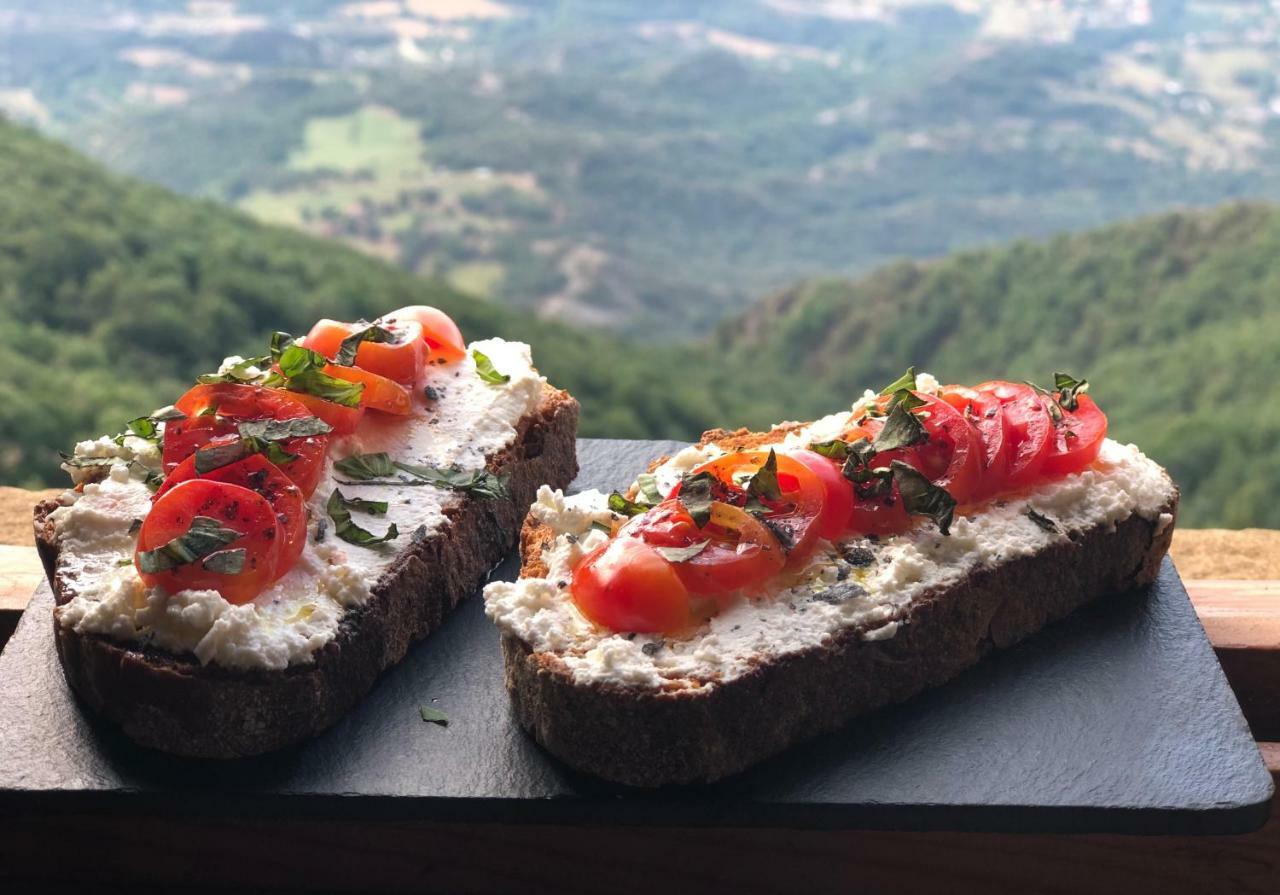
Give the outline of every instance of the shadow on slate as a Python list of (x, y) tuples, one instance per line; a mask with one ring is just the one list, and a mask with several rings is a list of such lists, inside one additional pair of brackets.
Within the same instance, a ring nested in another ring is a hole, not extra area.
[[(1069, 832), (1230, 833), (1255, 829), (1267, 818), (1273, 785), (1171, 562), (1167, 560), (1154, 587), (1087, 608), (1013, 649), (997, 654), (951, 683), (899, 706), (881, 711), (716, 785), (645, 792), (615, 787), (577, 774), (540, 750), (514, 723), (503, 684), (498, 639), (478, 597), (464, 603), (446, 624), (386, 675), (355, 711), (316, 741), (272, 755), (232, 762), (191, 761), (142, 749), (88, 716), (66, 689), (50, 635), (52, 595), (43, 585), (0, 661), (0, 811), (13, 812), (87, 810), (292, 816), (383, 817), (487, 821)], [(582, 472), (574, 489), (624, 487), (653, 457), (679, 449), (678, 442), (580, 441)], [(420, 720), (420, 705), (431, 705), (449, 716), (447, 728)], [(518, 566), (513, 556), (494, 571), (495, 578), (514, 578)]]

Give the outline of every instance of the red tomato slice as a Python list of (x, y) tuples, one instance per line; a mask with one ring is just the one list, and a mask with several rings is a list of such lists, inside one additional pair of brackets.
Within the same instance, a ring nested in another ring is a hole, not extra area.
[(385, 316), (382, 320), (413, 320), (420, 324), (423, 330), (423, 337), (430, 350), (429, 362), (454, 363), (466, 357), (466, 345), (462, 335), (455, 322), (445, 313), (431, 306), (416, 305), (404, 307)]
[(332, 436), (342, 436), (354, 434), (365, 412), (365, 406), (349, 407), (303, 392), (287, 391), (288, 396), (301, 403), (313, 414), (332, 426)]
[(602, 545), (587, 556), (574, 572), (572, 583), (572, 595), (576, 605), (588, 619), (613, 631), (651, 633), (678, 631), (690, 623), (690, 605), (688, 592), (671, 564), (641, 539), (632, 537), (617, 537)]
[(347, 367), (330, 364), (325, 366), (323, 372), (337, 378), (352, 382), (362, 383), (365, 387), (360, 397), (360, 407), (398, 415), (409, 415), (412, 411), (412, 397), (410, 392), (400, 384), (376, 373), (357, 367)]
[[(929, 439), (916, 445), (874, 455), (873, 465), (887, 467), (895, 460), (900, 460), (918, 470), (934, 483), (946, 489), (959, 504), (973, 499), (981, 483), (984, 449), (978, 430), (948, 401), (930, 394), (914, 393), (925, 403), (912, 411), (920, 419)], [(846, 441), (854, 441), (859, 437), (867, 437), (873, 441), (885, 424), (883, 418), (867, 419), (860, 427), (843, 435)]]
[[(166, 477), (152, 500), (157, 501), (180, 484), (195, 479), (227, 483), (244, 487), (264, 497), (272, 507), (281, 527), (283, 538), (279, 560), (275, 575), (280, 578), (295, 565), (305, 546), (307, 535), (307, 522), (305, 500), (300, 489), (277, 467), (261, 454), (252, 454), (239, 461), (200, 474), (196, 471), (194, 454), (187, 458)], [(229, 441), (237, 436), (222, 436)]]
[(1108, 424), (1107, 418), (1088, 395), (1078, 395), (1076, 411), (1062, 410), (1063, 419), (1055, 428), (1052, 451), (1046, 459), (1042, 471), (1045, 476), (1061, 476), (1081, 471), (1094, 462), (1098, 455), (1107, 434)]
[(700, 529), (678, 499), (670, 499), (626, 523), (619, 532), (618, 539), (638, 538), (653, 547), (683, 548), (707, 542), (700, 552), (686, 560), (670, 562), (687, 591), (700, 595), (720, 597), (730, 596), (740, 590), (761, 584), (782, 570), (786, 557), (773, 533), (749, 512), (718, 501), (712, 504), (710, 521)]
[[(797, 568), (810, 556), (820, 535), (821, 526), (819, 520), (823, 516), (827, 490), (818, 474), (787, 454), (776, 454), (778, 479), (781, 499), (769, 505), (772, 510), (763, 517), (782, 545), (790, 568)], [(692, 472), (710, 472), (725, 486), (726, 492), (716, 498), (739, 507), (746, 505), (748, 497), (743, 484), (767, 462), (770, 450), (758, 449), (727, 454), (699, 466)]]
[[(220, 383), (195, 386), (182, 396), (174, 406), (188, 417), (166, 423), (164, 432), (163, 464), (166, 474), (174, 470), (178, 464), (214, 438), (238, 433), (237, 423), (253, 420), (302, 418), (313, 416), (290, 392), (240, 384)], [(282, 465), (282, 469), (307, 496), (313, 492), (323, 473), (329, 438), (326, 434), (289, 439), (280, 443), (281, 448), (298, 458)]]
[(1010, 446), (1012, 439), (1002, 406), (998, 398), (990, 392), (981, 392), (958, 385), (949, 385), (944, 387), (938, 396), (961, 412), (978, 431), (983, 446), (983, 467), (981, 481), (972, 499), (981, 499), (992, 496), (1003, 488), (1008, 475)]
[(1007, 426), (1006, 431), (1010, 443), (1007, 449), (1008, 465), (1003, 487), (1010, 489), (1022, 488), (1035, 484), (1039, 479), (1045, 463), (1054, 446), (1052, 420), (1039, 394), (1029, 385), (1000, 381), (992, 381), (977, 385), (975, 391), (992, 394), (1000, 400)]
[(144, 584), (173, 593), (183, 590), (216, 589), (229, 603), (240, 604), (250, 602), (275, 578), (284, 536), (274, 510), (265, 498), (255, 492), (237, 485), (203, 479), (185, 481), (170, 490), (153, 505), (139, 532), (135, 563), (140, 553), (156, 549), (187, 533), (196, 516), (211, 517), (223, 526), (240, 532), (241, 536), (225, 545), (222, 550), (245, 549), (244, 569), (235, 575), (208, 570), (199, 560), (159, 572), (139, 572)]
[(853, 505), (853, 494), (851, 484), (842, 473), (842, 464), (809, 450), (796, 450), (789, 452), (788, 456), (805, 466), (817, 475), (825, 489), (825, 500), (818, 524), (819, 536), (833, 541), (845, 532)]
[[(413, 385), (421, 375), (425, 361), (427, 346), (423, 336), (422, 326), (412, 319), (393, 320), (384, 317), (377, 324), (397, 336), (395, 342), (378, 342), (366, 341), (359, 344), (355, 358), (355, 366), (403, 384)], [(367, 327), (367, 324), (353, 324), (322, 318), (300, 344), (331, 359), (335, 358), (344, 339)]]

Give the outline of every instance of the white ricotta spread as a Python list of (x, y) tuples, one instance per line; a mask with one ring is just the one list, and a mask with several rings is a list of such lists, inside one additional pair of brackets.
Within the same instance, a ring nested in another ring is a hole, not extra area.
[[(58, 570), (75, 596), (56, 611), (59, 624), (80, 632), (102, 634), (121, 641), (146, 643), (234, 669), (279, 669), (306, 662), (336, 635), (344, 613), (368, 600), (374, 586), (415, 531), (428, 535), (446, 525), (445, 509), (460, 499), (455, 492), (430, 486), (358, 485), (341, 487), (345, 496), (388, 501), (386, 517), (355, 517), (358, 524), (381, 533), (393, 521), (402, 533), (396, 541), (370, 548), (345, 543), (330, 533), (319, 543), (311, 536), (297, 565), (249, 604), (231, 605), (215, 591), (184, 591), (174, 594), (144, 586), (132, 562), (137, 526), (151, 508), (151, 494), (144, 481), (147, 470), (160, 470), (160, 453), (152, 441), (128, 436), (121, 445), (107, 437), (78, 444), (74, 457), (114, 459), (107, 478), (63, 495), (63, 505), (52, 514), (60, 546)], [(409, 419), (368, 412), (356, 435), (330, 441), (330, 463), (353, 453), (386, 451), (397, 460), (436, 467), (483, 468), (487, 457), (514, 443), (517, 423), (539, 405), (546, 382), (533, 367), (528, 345), (495, 339), (473, 343), (509, 381), (497, 386), (478, 377), (471, 354), (455, 364), (430, 366), (415, 391), (415, 410)], [(335, 483), (331, 467), (307, 505), (313, 535)], [(72, 466), (70, 470), (79, 483), (93, 471)], [(229, 357), (224, 368), (240, 361)]]
[[(594, 625), (576, 609), (568, 583), (578, 562), (607, 536), (592, 524), (611, 520), (605, 496), (594, 490), (570, 497), (543, 487), (531, 512), (558, 533), (545, 556), (549, 569), (546, 577), (491, 583), (485, 590), (486, 611), (502, 630), (523, 640), (536, 652), (553, 651), (577, 680), (642, 687), (703, 688), (741, 676), (761, 659), (803, 650), (826, 642), (843, 629), (856, 628), (869, 641), (895, 637), (911, 603), (929, 591), (956, 583), (974, 570), (1028, 555), (1098, 525), (1112, 526), (1134, 514), (1169, 525), (1161, 510), (1175, 490), (1163, 469), (1133, 446), (1106, 440), (1096, 463), (1088, 470), (993, 503), (975, 515), (956, 518), (947, 537), (926, 523), (907, 533), (874, 541), (858, 538), (836, 544), (822, 542), (807, 566), (774, 593), (746, 596), (715, 615), (691, 636), (679, 639), (613, 632)], [(855, 413), (834, 414), (786, 437), (786, 446), (799, 446), (837, 436)], [(655, 472), (662, 488), (718, 450), (697, 446), (680, 452)], [(1030, 509), (1052, 520), (1057, 530), (1047, 531), (1027, 514)]]

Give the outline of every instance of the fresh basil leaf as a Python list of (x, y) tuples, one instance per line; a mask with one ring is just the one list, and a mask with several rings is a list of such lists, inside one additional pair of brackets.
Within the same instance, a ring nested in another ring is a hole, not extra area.
[(634, 501), (619, 492), (615, 491), (609, 495), (608, 506), (611, 511), (620, 515), (632, 517), (645, 513), (650, 507)]
[(384, 452), (366, 454), (354, 453), (334, 463), (334, 469), (348, 478), (358, 481), (385, 477), (393, 475), (395, 468), (388, 454)]
[(1060, 531), (1059, 527), (1055, 521), (1031, 508), (1027, 507), (1025, 513), (1037, 526), (1048, 533), (1055, 534)]
[(501, 385), (510, 381), (510, 375), (499, 373), (494, 367), (492, 362), (488, 356), (476, 349), (472, 349), (472, 355), (476, 365), (477, 373), (484, 382), (493, 385)]
[[(323, 372), (328, 361), (323, 355), (293, 343), (285, 345), (281, 340), (282, 349), (276, 359), (280, 371), (267, 377), (264, 384), (270, 387), (282, 387), (288, 390), (309, 394), (348, 407), (357, 407), (365, 387), (363, 383), (347, 381)], [(273, 351), (277, 345), (273, 336)]]
[(676, 563), (685, 562), (700, 554), (709, 544), (710, 540), (709, 539), (684, 547), (670, 547), (658, 546), (653, 548), (669, 562)]
[(354, 366), (360, 344), (364, 342), (391, 343), (399, 341), (396, 334), (376, 324), (370, 324), (342, 340), (333, 362), (338, 365), (345, 366)]
[(713, 499), (713, 487), (716, 481), (712, 474), (706, 471), (693, 474), (685, 474), (682, 478), (679, 499), (689, 513), (697, 527), (702, 528), (710, 521)]
[(278, 361), (285, 350), (289, 347), (294, 344), (295, 340), (292, 335), (281, 331), (275, 331), (270, 338), (269, 349), (269, 356), (274, 361)]
[(152, 550), (138, 553), (137, 562), (139, 570), (145, 573), (153, 573), (165, 571), (203, 559), (243, 536), (241, 532), (224, 526), (215, 518), (204, 516), (195, 516), (187, 532)]
[(254, 442), (253, 446), (267, 458), (270, 462), (278, 467), (282, 467), (299, 459), (300, 455), (288, 452), (278, 442)]
[(383, 516), (387, 513), (389, 506), (388, 501), (378, 501), (361, 498), (344, 498), (347, 508), (367, 513), (371, 515)]
[(909, 514), (925, 516), (934, 521), (943, 535), (948, 535), (953, 518), (956, 501), (945, 489), (929, 481), (922, 473), (901, 461), (895, 460), (892, 464), (893, 481), (897, 484), (904, 508)]
[(235, 463), (254, 452), (254, 446), (243, 439), (239, 439), (223, 444), (218, 444), (201, 448), (195, 452), (194, 466), (197, 473), (203, 475), (213, 470)]
[(1060, 372), (1055, 372), (1054, 379), (1057, 400), (1063, 409), (1074, 412), (1078, 407), (1078, 396), (1088, 391), (1089, 385), (1087, 380), (1078, 380), (1066, 373)]
[(636, 480), (638, 495), (642, 498), (643, 502), (654, 506), (664, 501), (657, 485), (656, 476), (650, 473), (644, 473), (637, 476)]
[(509, 494), (506, 478), (483, 469), (470, 471), (466, 471), (455, 468), (441, 468), (393, 461), (396, 468), (413, 476), (423, 483), (451, 489), (482, 498), (495, 499), (509, 499)]
[(1062, 408), (1059, 404), (1056, 395), (1052, 394), (1047, 390), (1028, 379), (1023, 381), (1032, 388), (1036, 393), (1046, 399), (1043, 403), (1043, 405), (1050, 416), (1055, 426), (1059, 425), (1064, 421), (1064, 416)]
[(912, 391), (909, 389), (900, 389), (893, 393), (886, 410), (890, 411), (896, 406), (901, 406), (909, 411), (924, 406), (926, 402)]
[(904, 403), (898, 403), (890, 410), (881, 430), (876, 436), (873, 445), (876, 453), (891, 451), (919, 444), (928, 440), (928, 434), (919, 418), (908, 409)]
[(849, 455), (849, 444), (844, 441), (837, 439), (828, 441), (809, 443), (808, 449), (822, 456), (839, 461), (845, 460)]
[(205, 557), (201, 564), (204, 569), (221, 574), (236, 575), (243, 571), (248, 553), (244, 547), (215, 552)]
[(283, 441), (299, 437), (308, 437), (332, 433), (332, 427), (322, 419), (312, 416), (286, 419), (267, 419), (243, 421), (238, 424), (238, 430), (242, 437), (271, 442)]
[(915, 388), (916, 375), (914, 366), (910, 366), (903, 375), (880, 391), (879, 395), (891, 395), (901, 390), (910, 390)]
[(783, 498), (777, 474), (777, 458), (774, 450), (770, 449), (768, 456), (764, 464), (760, 466), (747, 483), (746, 490), (748, 495), (762, 501), (777, 501)]
[(422, 705), (419, 710), (421, 718), (425, 722), (434, 723), (444, 727), (448, 726), (449, 720), (445, 713), (431, 706)]
[[(350, 509), (361, 509), (360, 504), (368, 504), (376, 502), (357, 500), (353, 501), (346, 499), (336, 487), (330, 496), (326, 506), (327, 514), (334, 524), (336, 535), (344, 541), (361, 546), (373, 546), (388, 542), (397, 538), (399, 533), (396, 525), (392, 522), (384, 534), (379, 536), (361, 527), (352, 520)], [(384, 513), (387, 504), (382, 503)]]
[(186, 419), (187, 415), (171, 405), (167, 407), (161, 408), (151, 414), (149, 418), (153, 421), (158, 422), (165, 422)]
[(158, 436), (158, 427), (155, 421), (149, 417), (140, 417), (125, 423), (129, 433), (137, 437), (148, 440), (155, 440)]
[[(248, 357), (226, 370), (215, 373), (203, 374), (197, 377), (197, 382), (201, 384), (233, 383), (247, 384), (260, 382), (264, 377), (261, 371), (264, 366), (268, 366), (271, 360), (270, 356)], [(258, 372), (252, 372), (255, 368)]]
[(592, 520), (591, 527), (593, 530), (600, 531), (608, 535), (612, 535), (612, 527), (609, 525), (598, 520)]
[(295, 343), (291, 343), (283, 348), (277, 361), (281, 374), (287, 378), (293, 378), (314, 371), (323, 369), (330, 361), (321, 354)]

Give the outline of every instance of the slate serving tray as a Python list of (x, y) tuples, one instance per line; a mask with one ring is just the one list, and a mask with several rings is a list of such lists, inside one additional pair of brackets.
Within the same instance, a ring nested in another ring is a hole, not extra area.
[[(181, 760), (139, 748), (87, 715), (66, 689), (51, 638), (52, 594), (42, 585), (0, 661), (0, 813), (106, 812), (132, 813), (410, 818), (474, 821), (1065, 832), (1234, 833), (1258, 828), (1268, 815), (1272, 783), (1174, 568), (1167, 559), (1155, 586), (1090, 607), (930, 693), (871, 716), (717, 785), (652, 792), (627, 791), (580, 776), (546, 755), (514, 725), (503, 686), (497, 636), (478, 597), (465, 603), (444, 626), (389, 673), (356, 711), (316, 741), (275, 755), (229, 763)], [(653, 457), (679, 448), (675, 442), (580, 441), (582, 472), (574, 488), (622, 486)], [(417, 710), (425, 703), (447, 712), (448, 727), (422, 722)], [(512, 578), (518, 569), (512, 557), (493, 573)]]

